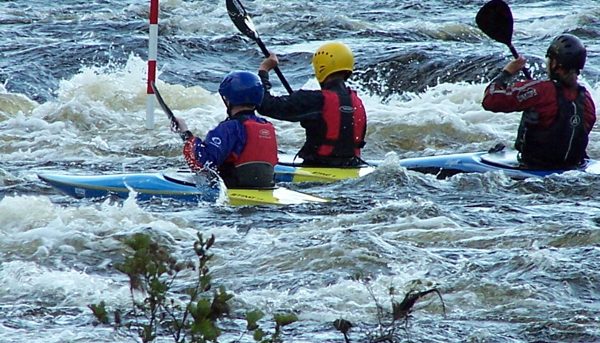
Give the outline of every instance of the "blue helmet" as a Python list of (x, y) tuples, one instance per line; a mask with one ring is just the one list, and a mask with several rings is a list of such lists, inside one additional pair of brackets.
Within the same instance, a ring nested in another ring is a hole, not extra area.
[(264, 96), (264, 89), (261, 81), (258, 76), (250, 72), (244, 71), (233, 71), (226, 76), (221, 83), (219, 89), (219, 94), (229, 102), (229, 106), (248, 105), (260, 106)]

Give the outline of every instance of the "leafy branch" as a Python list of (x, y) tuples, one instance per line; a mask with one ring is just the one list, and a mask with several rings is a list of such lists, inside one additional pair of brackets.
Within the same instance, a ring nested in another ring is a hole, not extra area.
[[(208, 265), (213, 257), (209, 250), (215, 242), (214, 234), (205, 240), (199, 232), (193, 246), (197, 262), (178, 262), (166, 249), (155, 242), (146, 234), (136, 234), (124, 241), (132, 253), (121, 263), (115, 264), (116, 269), (128, 276), (130, 292), (133, 308), (122, 316), (121, 310), (115, 310), (111, 320), (105, 301), (87, 306), (101, 325), (112, 325), (118, 332), (128, 336), (136, 336), (145, 343), (154, 341), (157, 337), (171, 336), (175, 343), (190, 342), (194, 343), (217, 342), (222, 331), (217, 322), (231, 313), (229, 302), (233, 297), (223, 286), (213, 289), (212, 277)], [(278, 314), (274, 315), (275, 331), (270, 335), (257, 324), (265, 315), (260, 311), (254, 310), (246, 313), (247, 331), (252, 333), (255, 341), (262, 343), (274, 343), (281, 342), (282, 328), (296, 321), (297, 317), (293, 314)], [(177, 292), (174, 289), (176, 278), (185, 269), (197, 271), (197, 277), (191, 286)]]
[[(366, 333), (366, 341), (370, 343), (391, 342), (401, 342), (400, 338), (397, 330), (402, 329), (408, 333), (408, 321), (411, 316), (412, 310), (417, 301), (432, 293), (436, 293), (441, 301), (442, 309), (445, 315), (445, 305), (439, 289), (433, 288), (422, 291), (411, 290), (405, 294), (403, 300), (399, 302), (394, 299), (395, 291), (393, 287), (389, 287), (389, 293), (391, 297), (391, 313), (388, 312), (379, 302), (375, 296), (370, 286), (367, 284), (367, 288), (376, 305), (377, 310), (378, 332), (374, 333), (370, 332)], [(346, 343), (351, 343), (349, 332), (355, 325), (349, 321), (344, 319), (338, 319), (333, 322), (334, 328), (343, 334)], [(388, 318), (391, 315), (391, 320)]]

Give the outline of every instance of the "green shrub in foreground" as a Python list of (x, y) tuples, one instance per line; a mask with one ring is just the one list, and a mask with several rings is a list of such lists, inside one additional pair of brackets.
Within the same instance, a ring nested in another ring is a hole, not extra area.
[[(115, 265), (118, 270), (128, 275), (133, 306), (131, 310), (122, 315), (120, 310), (115, 310), (112, 321), (104, 301), (89, 306), (99, 323), (105, 325), (112, 325), (116, 330), (125, 335), (139, 338), (144, 342), (152, 342), (159, 336), (171, 336), (176, 343), (191, 342), (199, 343), (208, 342), (217, 342), (221, 332), (217, 321), (230, 314), (229, 301), (234, 297), (221, 286), (211, 292), (213, 286), (208, 264), (213, 255), (208, 252), (216, 240), (213, 234), (206, 241), (199, 232), (194, 245), (194, 250), (198, 260), (198, 264), (177, 262), (165, 248), (153, 241), (149, 235), (140, 233), (126, 239), (125, 243), (131, 250), (131, 255), (127, 256), (123, 262)], [(281, 328), (298, 320), (294, 314), (277, 314), (274, 318), (276, 331), (269, 336), (257, 323), (265, 315), (260, 311), (256, 310), (246, 313), (247, 330), (252, 333), (255, 341), (263, 343), (281, 342)], [(173, 286), (178, 274), (185, 269), (197, 270), (198, 276), (193, 285), (177, 294), (173, 294)], [(136, 294), (142, 295), (143, 299), (137, 301)]]

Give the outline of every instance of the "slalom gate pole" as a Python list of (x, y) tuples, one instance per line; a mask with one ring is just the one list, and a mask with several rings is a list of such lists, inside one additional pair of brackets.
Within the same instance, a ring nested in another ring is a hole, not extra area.
[(149, 27), (149, 45), (147, 67), (148, 65), (147, 78), (147, 87), (146, 110), (146, 129), (154, 129), (154, 115), (155, 101), (154, 92), (151, 84), (154, 83), (156, 78), (156, 67), (158, 39), (158, 24), (159, 0), (150, 0)]

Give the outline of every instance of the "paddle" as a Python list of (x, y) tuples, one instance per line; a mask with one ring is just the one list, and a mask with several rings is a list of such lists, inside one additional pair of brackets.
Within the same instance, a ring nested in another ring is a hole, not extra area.
[[(239, 0), (226, 0), (226, 5), (230, 18), (239, 31), (256, 42), (266, 58), (270, 55), (268, 50), (260, 38), (257, 31), (256, 31), (252, 20)], [(274, 69), (277, 75), (290, 95), (293, 91), (289, 84), (278, 67), (276, 66)]]
[[(518, 58), (519, 54), (518, 53), (512, 44), (513, 26), (513, 18), (512, 13), (508, 5), (502, 0), (491, 0), (482, 7), (478, 12), (476, 16), (476, 22), (478, 26), (485, 34), (491, 38), (508, 46), (514, 58)], [(523, 67), (522, 71), (527, 79), (531, 79), (531, 76), (527, 68)]]
[[(178, 122), (177, 122), (173, 113), (164, 100), (161, 95), (155, 83), (152, 81), (151, 85), (158, 102), (160, 106), (170, 120), (170, 124), (173, 131), (177, 132), (183, 141), (187, 141), (189, 132), (190, 131), (181, 132)], [(212, 188), (216, 187), (219, 183), (220, 177), (217, 171), (210, 168), (202, 169), (209, 172), (207, 175), (202, 175), (196, 170), (192, 170), (194, 173), (194, 182), (197, 188), (201, 189), (201, 187), (207, 185)]]
[(174, 115), (171, 110), (167, 105), (161, 95), (155, 83), (152, 81), (151, 86), (157, 99), (160, 106), (167, 116), (169, 118), (172, 130), (178, 133), (184, 141), (187, 139), (187, 135), (185, 132), (181, 132), (179, 126), (178, 122), (176, 120)]

